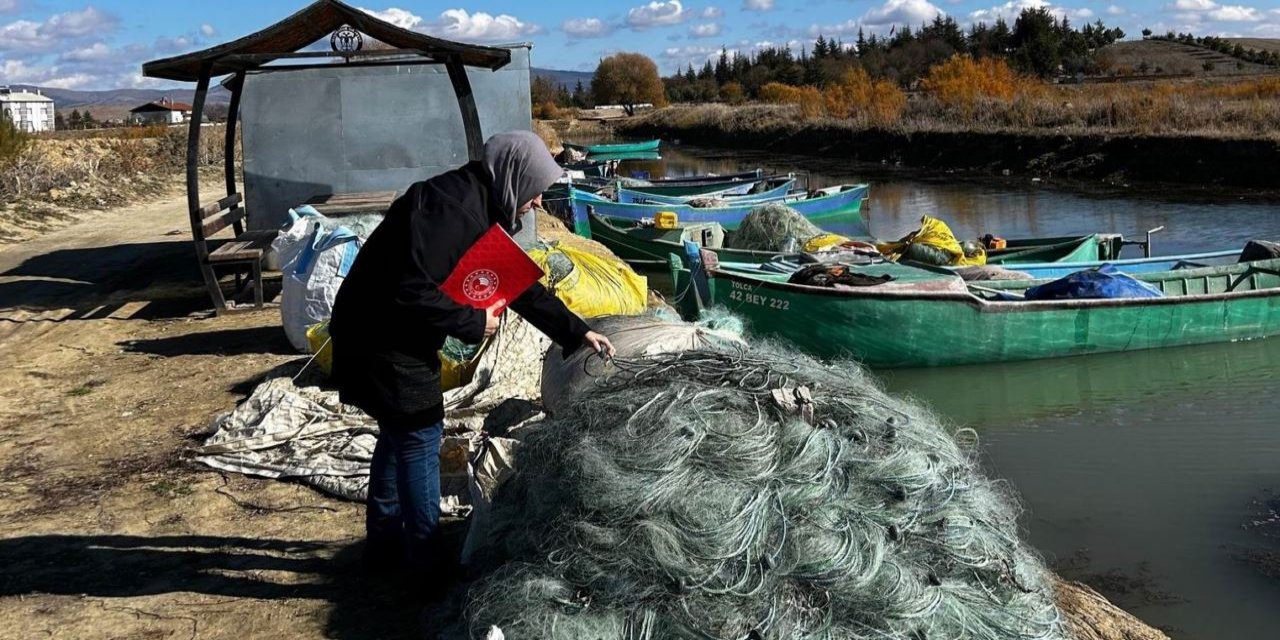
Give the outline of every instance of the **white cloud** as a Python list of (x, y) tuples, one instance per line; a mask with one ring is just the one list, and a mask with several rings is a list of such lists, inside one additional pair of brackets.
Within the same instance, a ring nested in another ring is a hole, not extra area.
[(815, 38), (820, 35), (827, 37), (836, 36), (852, 35), (857, 33), (862, 27), (862, 22), (850, 19), (842, 23), (826, 25), (820, 25), (814, 24), (809, 27), (807, 31), (810, 36)]
[(562, 30), (572, 38), (577, 38), (582, 39), (603, 37), (609, 35), (615, 30), (614, 26), (609, 24), (598, 18), (582, 18), (567, 20), (561, 26)]
[(1173, 4), (1166, 6), (1167, 9), (1184, 12), (1177, 15), (1179, 19), (1189, 22), (1200, 22), (1205, 18), (1221, 22), (1261, 22), (1267, 18), (1260, 9), (1238, 5), (1219, 5), (1211, 0), (1176, 0)]
[(0, 14), (8, 14), (15, 13), (20, 9), (22, 4), (21, 0), (0, 0)]
[(201, 25), (199, 30), (202, 35), (206, 37), (211, 37), (216, 35), (216, 29), (211, 25), (206, 23)]
[(429, 21), (407, 10), (393, 7), (382, 11), (360, 8), (364, 12), (400, 27), (444, 38), (465, 41), (499, 41), (514, 40), (539, 33), (543, 30), (538, 25), (522, 21), (515, 17), (507, 14), (494, 15), (483, 12), (470, 13), (464, 9), (449, 9), (442, 12), (435, 21)]
[(744, 0), (743, 9), (749, 11), (763, 12), (773, 10), (775, 7), (775, 0)]
[(705, 19), (718, 19), (724, 15), (723, 11), (719, 8), (715, 6), (710, 6), (701, 11), (701, 17)]
[(721, 32), (721, 26), (717, 23), (706, 23), (704, 24), (692, 25), (689, 30), (690, 37), (695, 38), (709, 38), (718, 36)]
[(0, 77), (4, 77), (7, 83), (39, 85), (44, 87), (68, 89), (84, 88), (93, 83), (101, 80), (99, 76), (83, 73), (65, 73), (57, 66), (31, 66), (19, 60), (5, 60), (0, 63)]
[(882, 6), (868, 11), (863, 17), (862, 22), (871, 26), (893, 24), (900, 24), (915, 25), (931, 20), (938, 15), (945, 14), (940, 9), (926, 0), (887, 0)]
[(116, 52), (102, 42), (98, 42), (88, 46), (74, 49), (63, 54), (58, 60), (68, 62), (101, 62), (110, 60), (116, 57)]
[(157, 38), (154, 48), (156, 52), (163, 55), (183, 53), (191, 50), (198, 44), (193, 36), (180, 35), (175, 37), (161, 37)]
[(0, 51), (20, 51), (26, 53), (40, 53), (69, 48), (69, 41), (91, 35), (99, 37), (115, 32), (120, 21), (114, 16), (90, 6), (82, 10), (56, 14), (42, 23), (25, 20), (18, 20), (0, 27)]
[[(1045, 8), (1056, 18), (1088, 19), (1095, 15), (1094, 11), (1088, 8), (1072, 9), (1055, 6), (1044, 0), (1010, 0), (1002, 5), (992, 7), (988, 9), (981, 9), (970, 12), (968, 16), (971, 22), (980, 22), (991, 23), (1001, 17), (1011, 24), (1024, 9), (1032, 9)], [(1109, 15), (1122, 15), (1125, 11), (1121, 8), (1113, 5), (1106, 10)], [(1176, 0), (1176, 2), (1199, 2), (1208, 0)]]
[(1125, 9), (1121, 7), (1115, 5), (1111, 5), (1107, 7), (1106, 12), (1108, 15), (1117, 16), (1125, 15), (1127, 13)]
[(626, 18), (626, 24), (637, 30), (643, 30), (653, 27), (668, 26), (683, 23), (691, 17), (692, 12), (685, 10), (680, 0), (655, 0), (646, 5), (630, 9)]
[(360, 10), (386, 22), (405, 29), (414, 30), (419, 29), (424, 22), (423, 18), (407, 10), (393, 7), (381, 11), (360, 7)]
[(441, 13), (439, 20), (435, 23), (427, 26), (426, 32), (446, 38), (461, 40), (492, 41), (512, 40), (538, 33), (542, 30), (536, 25), (524, 22), (510, 15), (504, 14), (496, 16), (482, 12), (470, 14), (465, 9), (450, 9)]
[(1258, 22), (1265, 19), (1261, 11), (1255, 8), (1240, 6), (1230, 6), (1224, 5), (1209, 11), (1207, 15), (1213, 20), (1227, 22)]

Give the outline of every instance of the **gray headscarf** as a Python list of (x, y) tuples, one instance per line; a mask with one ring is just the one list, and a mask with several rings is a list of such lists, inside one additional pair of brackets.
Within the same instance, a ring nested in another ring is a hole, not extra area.
[(493, 184), (491, 196), (495, 204), (505, 216), (504, 225), (510, 228), (514, 222), (518, 208), (549, 188), (565, 172), (555, 161), (543, 141), (534, 133), (527, 131), (511, 131), (493, 136), (485, 143), (482, 164), (492, 179)]

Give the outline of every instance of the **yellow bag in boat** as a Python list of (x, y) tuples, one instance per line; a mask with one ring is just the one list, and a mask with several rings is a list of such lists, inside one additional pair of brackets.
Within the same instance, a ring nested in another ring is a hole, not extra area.
[[(487, 340), (470, 360), (458, 361), (447, 355), (442, 351), (438, 353), (441, 363), (441, 388), (445, 391), (464, 386), (471, 382), (481, 356), (488, 345)], [(309, 327), (306, 334), (310, 351), (316, 355), (313, 362), (326, 376), (332, 375), (332, 346), (330, 342), (329, 322), (325, 321)]]
[(828, 233), (824, 233), (807, 240), (803, 246), (804, 253), (812, 253), (824, 251), (838, 247), (851, 241), (849, 238), (838, 234)]
[(946, 223), (939, 219), (928, 216), (923, 216), (920, 228), (897, 241), (877, 244), (877, 249), (888, 258), (895, 261), (901, 258), (908, 248), (914, 244), (931, 247), (945, 253), (950, 257), (947, 266), (969, 266), (986, 264), (986, 252), (979, 250), (971, 256), (966, 256), (961, 244), (956, 238)]
[(543, 270), (544, 276), (540, 281), (569, 308), (581, 317), (589, 318), (613, 315), (639, 315), (645, 312), (648, 299), (647, 279), (637, 274), (625, 263), (600, 257), (563, 244), (557, 244), (547, 248), (530, 251), (529, 255)]

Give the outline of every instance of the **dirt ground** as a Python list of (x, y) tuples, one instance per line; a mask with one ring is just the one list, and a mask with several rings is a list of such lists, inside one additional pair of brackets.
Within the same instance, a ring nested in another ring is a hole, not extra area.
[(272, 368), (297, 361), (279, 327), (278, 308), (219, 318), (206, 313), (209, 302), (196, 269), (181, 193), (157, 201), (106, 212), (24, 243), (0, 248), (0, 443), (0, 638), (387, 638), (415, 636), (419, 609), (392, 586), (371, 583), (359, 569), (362, 509), (295, 484), (222, 475), (191, 464), (183, 454), (216, 413), (229, 410)]

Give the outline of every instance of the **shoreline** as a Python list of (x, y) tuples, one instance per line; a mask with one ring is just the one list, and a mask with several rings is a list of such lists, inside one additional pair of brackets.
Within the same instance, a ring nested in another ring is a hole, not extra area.
[(690, 107), (670, 107), (612, 124), (616, 132), (631, 137), (657, 137), (693, 145), (742, 150), (761, 150), (926, 170), (970, 173), (978, 175), (1054, 177), (1078, 180), (1099, 180), (1113, 185), (1134, 182), (1273, 189), (1279, 184), (1274, 168), (1280, 165), (1280, 140), (1106, 133), (1020, 133), (1000, 131), (913, 131), (857, 128), (850, 122), (761, 116), (761, 110), (749, 108), (729, 111), (727, 117), (713, 105)]

